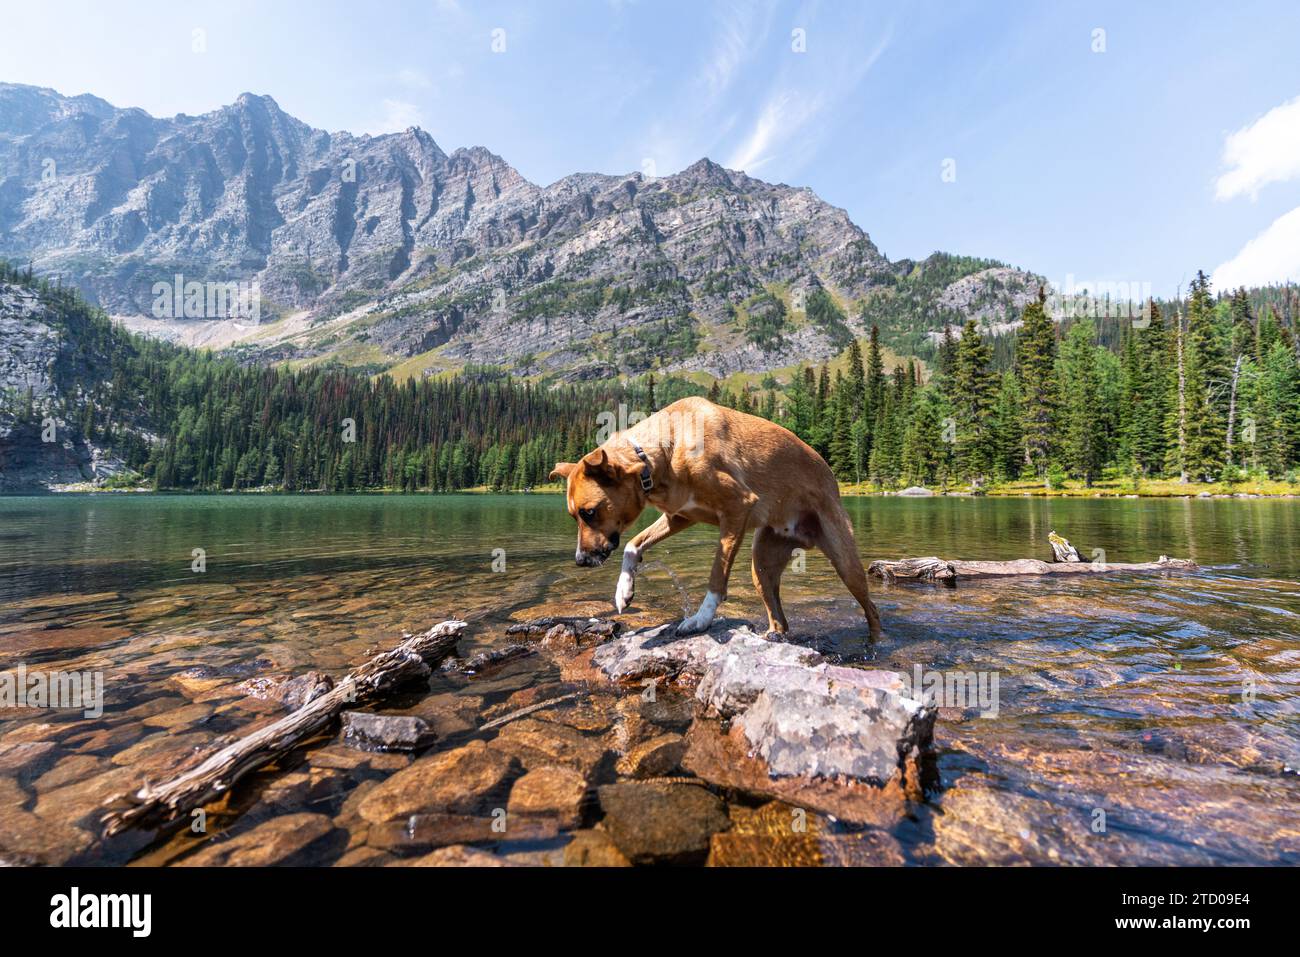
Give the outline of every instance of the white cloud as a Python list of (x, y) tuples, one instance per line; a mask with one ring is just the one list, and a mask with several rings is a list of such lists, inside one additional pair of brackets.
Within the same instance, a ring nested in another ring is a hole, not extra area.
[(1241, 286), (1251, 287), (1291, 281), (1300, 281), (1300, 207), (1281, 216), (1261, 233), (1250, 241), (1232, 258), (1213, 271), (1212, 281), (1217, 290), (1229, 290)]
[(698, 78), (705, 90), (710, 102), (714, 102), (726, 92), (743, 63), (759, 49), (765, 38), (767, 31), (766, 24), (760, 29), (755, 26), (755, 8), (739, 5), (732, 5), (719, 15), (719, 34), (708, 59)]
[(381, 102), (381, 115), (363, 131), (371, 135), (380, 135), (385, 133), (400, 132), (412, 126), (423, 126), (420, 108), (416, 104), (406, 101), (385, 98)]
[(726, 163), (727, 168), (741, 170), (754, 174), (773, 158), (773, 151), (786, 142), (814, 116), (822, 109), (822, 97), (805, 98), (793, 91), (779, 91), (766, 101), (750, 134)]
[(788, 172), (794, 164), (812, 155), (826, 130), (806, 130), (811, 120), (848, 94), (854, 91), (890, 44), (892, 33), (891, 26), (871, 51), (847, 65), (840, 61), (828, 62), (818, 77), (816, 92), (802, 92), (794, 86), (780, 86), (764, 102), (751, 131), (725, 164), (727, 168), (742, 170), (752, 174), (780, 155)]
[(1270, 183), (1287, 181), (1300, 175), (1300, 96), (1271, 110), (1253, 123), (1227, 136), (1223, 152), (1223, 163), (1227, 168), (1216, 181), (1216, 199), (1225, 200), (1247, 194), (1254, 200), (1260, 188)]

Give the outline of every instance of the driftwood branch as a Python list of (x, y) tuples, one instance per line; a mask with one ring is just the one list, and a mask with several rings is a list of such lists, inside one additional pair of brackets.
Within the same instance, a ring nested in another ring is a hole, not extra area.
[(1080, 562), (1081, 558), (1075, 547), (1071, 545), (1069, 541), (1052, 530), (1048, 538), (1056, 562)]
[(124, 798), (132, 803), (125, 809), (109, 811), (102, 819), (106, 838), (134, 826), (159, 826), (176, 820), (191, 810), (220, 797), (245, 775), (293, 749), (299, 743), (326, 727), (342, 709), (375, 699), (412, 680), (429, 677), (434, 666), (453, 652), (460, 634), (467, 625), (465, 621), (451, 620), (437, 624), (423, 634), (407, 637), (397, 647), (376, 655), (342, 679), (338, 684), (285, 717), (221, 749), (184, 774), (159, 785), (146, 784), (135, 793)]
[(889, 582), (904, 580), (953, 583), (959, 579), (972, 579), (1020, 576), (1138, 572), (1188, 571), (1198, 569), (1197, 563), (1184, 559), (1172, 559), (1162, 555), (1157, 561), (1144, 563), (1086, 562), (1080, 560), (1077, 552), (1067, 539), (1052, 532), (1048, 540), (1059, 561), (1049, 562), (1028, 558), (1005, 561), (975, 561), (947, 560), (935, 557), (911, 558), (892, 561), (879, 560), (871, 563), (868, 570), (871, 575)]
[(482, 725), (479, 730), (486, 730), (495, 728), (515, 720), (548, 708), (558, 704), (575, 698), (580, 695), (577, 691), (527, 706), (487, 722)]

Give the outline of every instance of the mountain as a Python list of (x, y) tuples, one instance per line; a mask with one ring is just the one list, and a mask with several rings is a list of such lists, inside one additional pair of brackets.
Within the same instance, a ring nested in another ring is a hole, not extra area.
[[(928, 331), (969, 316), (1000, 319), (1033, 296), (1039, 278), (993, 261), (944, 255), (892, 264), (848, 215), (807, 189), (767, 183), (704, 159), (672, 176), (574, 174), (543, 188), (528, 181), (501, 158), (480, 146), (446, 153), (419, 128), (375, 137), (318, 131), (283, 112), (270, 97), (244, 94), (234, 104), (198, 117), (157, 118), (89, 96), (65, 97), (46, 89), (0, 83), (0, 255), (72, 284), (132, 328), (181, 342), (229, 349), (252, 362), (334, 359), (372, 371), (419, 376), (475, 364), (546, 378), (598, 379), (650, 370), (723, 376), (831, 358), (878, 320), (887, 344), (925, 354)], [(212, 301), (210, 288), (255, 281), (258, 308), (250, 318)], [(165, 294), (177, 277), (210, 290), (196, 320)]]

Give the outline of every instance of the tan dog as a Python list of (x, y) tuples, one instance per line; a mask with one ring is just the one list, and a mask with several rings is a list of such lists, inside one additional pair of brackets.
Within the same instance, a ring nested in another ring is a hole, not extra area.
[(614, 601), (621, 614), (633, 598), (636, 570), (646, 551), (656, 543), (699, 522), (718, 526), (721, 534), (710, 577), (709, 590), (697, 613), (680, 624), (679, 635), (707, 630), (726, 595), (727, 583), (747, 529), (755, 529), (752, 553), (752, 579), (766, 606), (770, 631), (784, 633), (788, 627), (779, 596), (780, 579), (796, 547), (820, 547), (863, 609), (873, 638), (880, 636), (879, 615), (868, 594), (867, 578), (856, 549), (850, 521), (840, 501), (837, 482), (825, 461), (793, 433), (764, 419), (721, 407), (699, 397), (678, 401), (609, 440), (576, 463), (558, 463), (550, 476), (567, 479), (567, 510), (578, 522), (577, 565), (601, 565), (648, 504), (664, 513), (626, 545)]

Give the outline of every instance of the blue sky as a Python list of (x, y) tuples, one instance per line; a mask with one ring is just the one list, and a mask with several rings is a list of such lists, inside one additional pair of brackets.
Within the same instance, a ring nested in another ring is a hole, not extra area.
[(484, 144), (539, 184), (575, 171), (671, 173), (704, 156), (765, 179), (810, 187), (851, 214), (890, 258), (924, 256), (937, 249), (991, 257), (1041, 272), (1053, 281), (1150, 282), (1155, 294), (1170, 294), (1200, 267), (1230, 281), (1300, 280), (1300, 3), (1039, 3), (659, 2), (627, 0), (516, 3), (427, 0), (419, 2), (135, 2), (131, 6), (45, 1), (6, 5), (0, 43), (0, 80), (49, 86), (68, 94), (87, 92), (159, 115), (207, 112), (247, 91), (272, 95), (285, 110), (320, 128), (378, 133), (420, 124), (446, 149)]

